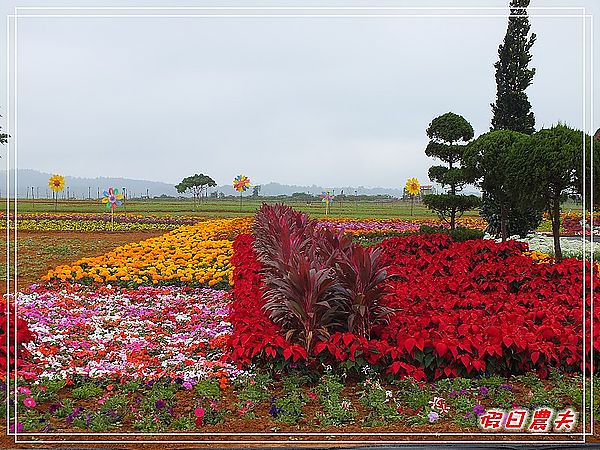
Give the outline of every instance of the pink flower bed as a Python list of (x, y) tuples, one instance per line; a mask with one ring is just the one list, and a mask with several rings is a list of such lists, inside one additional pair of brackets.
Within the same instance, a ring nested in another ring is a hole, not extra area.
[(233, 329), (227, 320), (230, 298), (227, 292), (208, 289), (195, 289), (183, 287), (143, 287), (132, 289), (107, 286), (92, 288), (74, 284), (62, 284), (51, 288), (34, 285), (29, 293), (20, 293), (18, 297), (18, 315), (27, 321), (37, 338), (26, 345), (38, 376), (53, 378), (68, 378), (78, 375), (96, 378), (137, 379), (149, 380), (164, 377), (192, 380), (206, 377), (219, 370), (233, 379), (241, 372), (233, 366), (221, 361), (222, 347)]

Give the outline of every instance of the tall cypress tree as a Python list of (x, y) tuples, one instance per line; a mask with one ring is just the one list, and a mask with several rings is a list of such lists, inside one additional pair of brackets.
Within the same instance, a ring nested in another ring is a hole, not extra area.
[[(503, 42), (498, 49), (499, 60), (495, 63), (497, 89), (496, 102), (491, 105), (493, 114), (491, 131), (500, 130), (510, 130), (530, 135), (535, 132), (535, 118), (525, 90), (532, 82), (535, 72), (534, 68), (528, 68), (532, 56), (530, 52), (536, 37), (533, 33), (529, 35), (530, 25), (526, 10), (531, 0), (511, 0), (507, 31)], [(541, 221), (543, 211), (532, 205), (521, 205), (509, 213), (504, 234), (525, 236), (530, 230), (535, 230)], [(501, 209), (497, 198), (491, 193), (484, 190), (482, 205), (480, 213), (488, 223), (488, 232), (497, 236), (501, 235)]]
[(525, 89), (531, 85), (535, 72), (534, 68), (527, 68), (532, 58), (530, 50), (534, 43), (536, 35), (532, 33), (529, 37), (530, 25), (526, 10), (531, 0), (511, 0), (510, 5), (511, 15), (508, 20), (508, 28), (503, 42), (498, 49), (499, 60), (495, 63), (497, 91), (496, 102), (491, 105), (493, 113), (491, 130), (498, 130), (502, 129), (511, 130), (531, 135), (535, 130), (535, 119)]

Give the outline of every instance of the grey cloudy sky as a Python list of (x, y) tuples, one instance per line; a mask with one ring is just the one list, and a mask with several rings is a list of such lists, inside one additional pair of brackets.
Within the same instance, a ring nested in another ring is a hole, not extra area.
[[(77, 176), (119, 176), (175, 183), (194, 172), (208, 173), (220, 184), (229, 184), (237, 173), (246, 173), (256, 185), (272, 181), (289, 184), (348, 185), (399, 187), (412, 175), (426, 183), (428, 167), (436, 162), (425, 156), (426, 127), (433, 118), (450, 110), (466, 117), (478, 134), (488, 131), (491, 117), (490, 104), (495, 98), (494, 63), (506, 29), (506, 18), (427, 17), (399, 18), (190, 18), (94, 18), (22, 17), (18, 23), (18, 167)], [(532, 29), (538, 36), (533, 50), (536, 75), (528, 92), (539, 128), (561, 121), (582, 128), (583, 51), (581, 18), (531, 17)], [(566, 2), (533, 0), (531, 6), (585, 6), (589, 14), (600, 11), (597, 1)], [(509, 0), (429, 2), (429, 6), (506, 6)], [(37, 6), (10, 0), (3, 11), (10, 15), (13, 6)], [(120, 2), (121, 6), (157, 6), (161, 3)], [(99, 6), (102, 2), (72, 2), (68, 6)], [(416, 3), (387, 1), (379, 5), (410, 6)], [(6, 92), (6, 70), (2, 70), (0, 82)], [(186, 2), (179, 5), (205, 6), (210, 4)], [(0, 57), (5, 65), (6, 49), (2, 46)], [(463, 13), (503, 13), (480, 10)], [(530, 11), (532, 15), (557, 11)], [(220, 6), (234, 2), (212, 2)], [(0, 113), (6, 116), (4, 101)]]

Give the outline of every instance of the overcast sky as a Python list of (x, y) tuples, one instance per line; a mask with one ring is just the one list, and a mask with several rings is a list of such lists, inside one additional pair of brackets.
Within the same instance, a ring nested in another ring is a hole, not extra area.
[[(449, 111), (463, 115), (479, 134), (489, 130), (495, 85), (493, 65), (506, 30), (507, 18), (428, 17), (416, 18), (192, 18), (92, 18), (22, 17), (18, 23), (18, 167), (76, 176), (119, 176), (175, 183), (196, 171), (211, 175), (220, 184), (228, 184), (239, 172), (248, 175), (254, 184), (270, 183), (398, 187), (414, 176), (427, 183), (427, 168), (437, 162), (423, 154), (427, 141), (425, 130), (433, 118)], [(527, 90), (539, 128), (561, 121), (582, 129), (582, 28), (581, 18), (531, 17), (532, 29), (537, 35), (532, 66), (538, 69), (532, 86)], [(585, 6), (589, 13), (600, 12), (598, 1), (532, 1), (531, 6)], [(436, 6), (506, 6), (508, 1), (457, 1), (449, 2), (428, 2)], [(6, 50), (3, 44), (0, 55), (3, 67), (0, 77), (2, 89), (6, 93)], [(12, 7), (37, 4), (9, 1), (2, 11), (10, 15)], [(120, 2), (121, 6), (147, 6), (161, 3)], [(419, 2), (387, 2), (380, 5), (409, 6)], [(71, 0), (69, 6), (102, 5)], [(5, 101), (1, 103), (0, 114), (6, 115)], [(216, 5), (235, 5), (231, 2), (212, 2)], [(189, 2), (180, 5), (209, 5)]]

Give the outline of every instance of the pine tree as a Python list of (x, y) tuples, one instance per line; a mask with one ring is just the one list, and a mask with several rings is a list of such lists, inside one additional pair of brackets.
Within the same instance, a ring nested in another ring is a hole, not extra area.
[(502, 129), (511, 130), (531, 135), (535, 130), (535, 119), (525, 89), (531, 85), (535, 72), (534, 68), (528, 68), (532, 56), (529, 52), (535, 41), (536, 35), (532, 33), (529, 37), (530, 25), (526, 10), (531, 0), (511, 0), (510, 5), (511, 14), (508, 20), (507, 31), (503, 42), (498, 49), (499, 60), (495, 63), (497, 91), (495, 104), (491, 104), (493, 114), (491, 130), (498, 130)]

